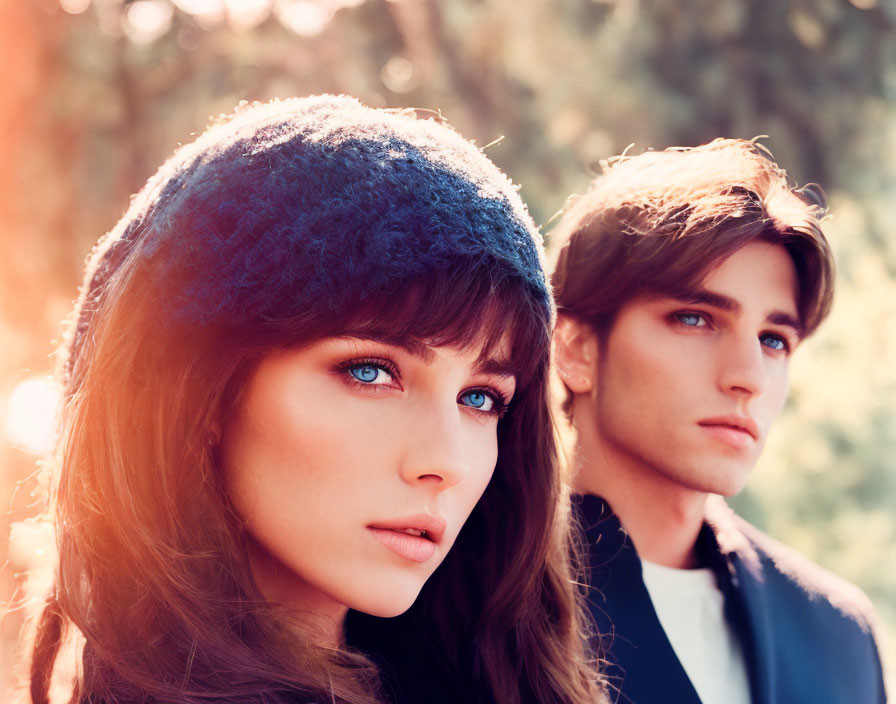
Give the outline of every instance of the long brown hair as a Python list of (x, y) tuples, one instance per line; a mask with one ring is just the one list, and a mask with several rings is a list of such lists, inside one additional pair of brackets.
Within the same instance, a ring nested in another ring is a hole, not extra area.
[[(46, 704), (55, 659), (66, 631), (73, 626), (85, 640), (73, 702), (375, 702), (381, 697), (377, 670), (359, 650), (326, 650), (301, 639), (282, 607), (264, 600), (251, 574), (243, 535), (220, 481), (212, 432), (235, 405), (251, 370), (268, 352), (336, 334), (461, 346), (485, 339), (483, 351), (508, 338), (519, 387), (498, 429), (499, 459), (493, 479), (444, 563), (422, 591), (411, 615), (441, 652), (441, 667), (479, 698), (503, 702), (594, 702), (595, 678), (582, 649), (583, 624), (571, 563), (564, 490), (556, 473), (546, 385), (552, 312), (538, 285), (475, 240), (464, 240), (460, 252), (395, 278), (378, 279), (386, 265), (374, 266), (372, 279), (354, 259), (333, 295), (308, 299), (321, 277), (334, 277), (296, 247), (310, 237), (295, 224), (298, 210), (280, 212), (296, 190), (332, 187), (318, 168), (311, 185), (275, 177), (279, 154), (310, 149), (315, 159), (339, 157), (334, 178), (343, 179), (356, 158), (367, 176), (397, 171), (402, 196), (425, 188), (402, 171), (418, 157), (445, 200), (462, 185), (483, 191), (468, 169), (450, 178), (395, 137), (417, 129), (409, 116), (385, 116), (340, 98), (276, 108), (276, 141), (269, 121), (246, 138), (245, 124), (214, 128), (237, 139), (237, 147), (218, 156), (207, 145), (222, 141), (220, 134), (204, 137), (206, 148), (189, 145), (149, 184), (126, 217), (92, 256), (63, 368), (65, 395), (52, 501), (60, 553), (56, 583), (39, 622), (32, 661), (32, 703)], [(501, 185), (483, 204), (493, 210), (477, 223), (478, 214), (424, 193), (413, 201), (414, 210), (424, 209), (435, 234), (415, 232), (407, 247), (417, 265), (454, 232), (442, 229), (437, 217), (500, 238), (493, 202), (511, 202), (510, 225), (523, 221), (511, 187)], [(308, 138), (305, 115), (320, 120), (327, 124), (343, 113), (366, 124), (363, 146)], [(313, 227), (333, 226), (332, 239), (373, 229), (376, 215), (355, 206), (334, 215), (333, 206)], [(258, 258), (275, 256), (276, 273), (293, 272), (287, 286), (268, 280), (269, 298), (258, 304)], [(237, 254), (242, 257), (232, 271), (255, 275), (225, 304), (214, 286)], [(448, 141), (479, 169), (483, 157), (447, 128), (423, 125), (424, 139)], [(239, 214), (227, 200), (250, 186), (245, 159), (268, 179)], [(253, 259), (236, 239), (248, 216), (253, 224), (248, 242), (263, 242)], [(384, 150), (371, 159), (371, 125), (389, 131)], [(219, 205), (211, 222), (197, 194), (202, 188)], [(289, 248), (269, 234), (285, 222)], [(297, 199), (306, 210), (319, 200), (313, 191)], [(389, 236), (402, 223), (389, 214)], [(349, 241), (362, 258), (369, 247)]]

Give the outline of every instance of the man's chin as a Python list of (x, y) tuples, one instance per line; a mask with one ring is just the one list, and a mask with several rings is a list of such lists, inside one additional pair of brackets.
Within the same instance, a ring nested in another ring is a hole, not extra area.
[(745, 471), (728, 473), (712, 477), (710, 481), (706, 482), (704, 490), (706, 493), (715, 494), (725, 497), (731, 497), (736, 495), (742, 491), (749, 476), (749, 470), (743, 470)]
[(752, 467), (745, 467), (737, 466), (720, 468), (716, 466), (711, 470), (690, 472), (679, 475), (679, 482), (689, 489), (700, 493), (720, 495), (724, 497), (731, 497), (742, 491), (750, 474)]

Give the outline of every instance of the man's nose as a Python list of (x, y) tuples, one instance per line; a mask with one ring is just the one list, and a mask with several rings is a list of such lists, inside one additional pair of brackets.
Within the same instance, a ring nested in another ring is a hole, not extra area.
[(744, 396), (755, 396), (762, 393), (768, 387), (769, 375), (766, 363), (766, 358), (760, 341), (756, 335), (747, 335), (739, 336), (733, 335), (730, 344), (726, 346), (723, 357), (720, 361), (719, 378), (719, 385), (725, 393)]

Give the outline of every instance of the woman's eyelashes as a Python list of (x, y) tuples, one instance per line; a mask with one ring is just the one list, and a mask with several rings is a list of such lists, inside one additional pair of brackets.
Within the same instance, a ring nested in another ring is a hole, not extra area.
[[(396, 364), (390, 360), (381, 358), (362, 358), (349, 360), (338, 364), (336, 370), (353, 386), (371, 390), (378, 390), (382, 387), (402, 389), (400, 372)], [(502, 416), (507, 410), (509, 402), (505, 395), (493, 388), (484, 386), (466, 389), (457, 396), (458, 404), (484, 414)]]
[(509, 404), (505, 397), (499, 392), (493, 389), (485, 388), (474, 388), (464, 391), (458, 398), (459, 404), (473, 408), (484, 413), (492, 414), (501, 417), (507, 410)]
[(375, 358), (350, 360), (339, 364), (337, 369), (346, 376), (348, 380), (354, 384), (362, 386), (399, 386), (400, 376), (397, 366), (391, 360)]

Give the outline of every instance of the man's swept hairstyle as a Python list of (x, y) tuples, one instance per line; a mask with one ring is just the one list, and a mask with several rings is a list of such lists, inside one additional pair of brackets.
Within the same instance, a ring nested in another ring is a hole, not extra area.
[(551, 233), (551, 249), (556, 256), (552, 279), (558, 310), (592, 325), (600, 336), (608, 332), (620, 307), (641, 293), (687, 297), (713, 267), (749, 242), (760, 241), (784, 246), (793, 260), (798, 282), (797, 304), (802, 338), (812, 333), (827, 315), (833, 298), (833, 257), (820, 225), (827, 209), (824, 193), (815, 183), (800, 189), (793, 187), (770, 153), (754, 140), (718, 139), (702, 146), (646, 152), (636, 156), (621, 156), (609, 164), (587, 193), (574, 202)]

